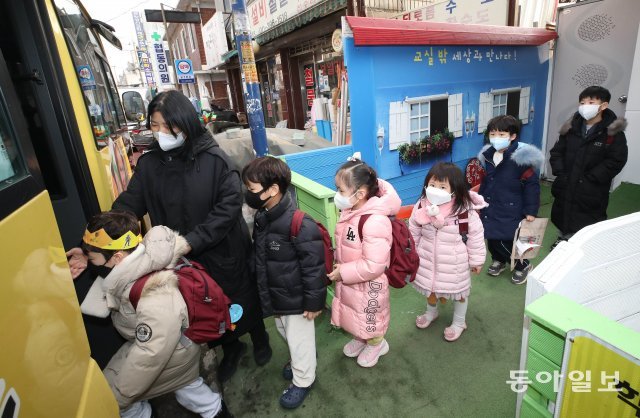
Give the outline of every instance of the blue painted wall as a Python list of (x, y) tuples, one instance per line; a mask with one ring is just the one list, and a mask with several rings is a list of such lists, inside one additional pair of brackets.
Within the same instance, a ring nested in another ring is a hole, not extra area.
[[(389, 151), (389, 103), (411, 97), (463, 93), (462, 106), (463, 119), (469, 114), (476, 113), (476, 127), (472, 136), (465, 136), (463, 123), (463, 136), (455, 139), (452, 152), (437, 159), (454, 162), (463, 168), (469, 159), (477, 154), (483, 143), (482, 135), (477, 132), (479, 113), (479, 98), (481, 92), (513, 87), (530, 87), (530, 98), (529, 105), (535, 108), (533, 119), (523, 126), (520, 140), (541, 147), (547, 79), (549, 70), (547, 47), (524, 46), (518, 47), (497, 46), (491, 47), (434, 46), (410, 47), (355, 47), (352, 39), (348, 37), (345, 41), (345, 62), (349, 76), (349, 83), (352, 141), (354, 151), (360, 151), (365, 161), (375, 167), (381, 177), (390, 181), (398, 190), (405, 204), (414, 203), (420, 193), (422, 183), (428, 169), (434, 163), (422, 164), (423, 169), (402, 175), (397, 150)], [(376, 144), (376, 133), (379, 125), (385, 128), (385, 146), (380, 154)], [(423, 55), (425, 51), (432, 51), (434, 57), (432, 64)], [(446, 63), (438, 58), (438, 51), (447, 51)], [(510, 59), (496, 59), (501, 53), (504, 58), (510, 53)], [(414, 60), (419, 51), (422, 61)], [(461, 60), (453, 59), (459, 51)], [(468, 62), (464, 54), (471, 52)], [(493, 52), (492, 59), (486, 57)], [(473, 57), (481, 55), (481, 60)]]

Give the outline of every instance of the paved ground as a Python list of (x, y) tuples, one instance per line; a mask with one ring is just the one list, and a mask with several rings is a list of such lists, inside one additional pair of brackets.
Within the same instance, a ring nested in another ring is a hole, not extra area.
[[(511, 285), (507, 271), (497, 278), (487, 276), (486, 271), (474, 278), (467, 316), (468, 329), (456, 343), (448, 343), (441, 338), (444, 328), (449, 325), (452, 315), (452, 304), (445, 305), (438, 320), (427, 330), (417, 330), (414, 318), (426, 308), (423, 298), (410, 288), (391, 291), (392, 317), (387, 337), (391, 350), (373, 369), (363, 369), (342, 354), (342, 347), (350, 339), (347, 335), (331, 327), (327, 312), (315, 321), (318, 352), (318, 377), (311, 393), (301, 408), (292, 412), (281, 409), (277, 400), (287, 384), (281, 377), (281, 368), (288, 359), (287, 348), (277, 334), (272, 319), (266, 320), (274, 351), (273, 359), (264, 367), (256, 367), (250, 349), (241, 360), (238, 372), (223, 388), (227, 404), (236, 417), (453, 417), (511, 417), (515, 415), (516, 396), (506, 383), (510, 370), (518, 369), (525, 293), (527, 287)], [(611, 195), (609, 216), (614, 217), (640, 210), (640, 186), (624, 184)], [(176, 404), (172, 395), (155, 401), (159, 417), (193, 417)], [(543, 188), (540, 216), (549, 216), (551, 204), (550, 188), (546, 184)], [(537, 263), (548, 254), (548, 248), (555, 239), (557, 231), (550, 223), (544, 241), (544, 248)], [(208, 369), (212, 369), (213, 362), (210, 356), (204, 359)], [(208, 372), (207, 377), (212, 380), (213, 374)], [(250, 345), (248, 337), (242, 339)]]

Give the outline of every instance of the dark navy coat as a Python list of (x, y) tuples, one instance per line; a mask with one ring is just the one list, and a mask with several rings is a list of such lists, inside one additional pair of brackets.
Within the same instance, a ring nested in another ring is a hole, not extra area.
[(493, 162), (493, 156), (496, 151), (493, 146), (488, 145), (483, 148), (478, 156), (486, 171), (486, 175), (482, 182), (479, 192), (490, 206), (480, 210), (486, 239), (513, 241), (515, 232), (520, 222), (528, 215), (536, 216), (540, 205), (540, 185), (538, 172), (544, 161), (544, 156), (537, 147), (514, 140), (504, 153), (503, 161), (496, 167)]
[(583, 134), (584, 119), (577, 113), (561, 127), (559, 139), (550, 152), (550, 163), (553, 173), (556, 177), (551, 189), (554, 200), (551, 215), (552, 221), (562, 233), (574, 233), (586, 226), (607, 219), (606, 212), (612, 180), (623, 169), (628, 157), (628, 152), (625, 134), (626, 120), (617, 117), (613, 111), (605, 109), (601, 122), (592, 127), (587, 134)]
[(253, 234), (255, 251), (254, 262), (260, 299), (265, 317), (272, 315), (292, 315), (301, 314), (305, 311), (316, 312), (324, 308), (326, 297), (324, 251), (321, 233), (315, 222), (306, 214), (294, 243), (291, 237), (291, 224), (296, 208), (287, 192), (278, 204), (269, 210), (261, 209), (256, 213)]

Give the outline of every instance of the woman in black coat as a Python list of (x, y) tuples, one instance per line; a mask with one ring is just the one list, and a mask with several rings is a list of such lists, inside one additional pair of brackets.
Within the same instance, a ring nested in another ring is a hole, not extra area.
[(251, 239), (242, 215), (243, 198), (239, 173), (233, 170), (226, 156), (200, 122), (198, 116), (188, 98), (178, 91), (169, 91), (157, 95), (148, 106), (148, 127), (153, 131), (156, 140), (138, 160), (135, 172), (126, 189), (114, 202), (112, 208), (132, 212), (140, 219), (148, 212), (152, 224), (170, 227), (185, 237), (191, 248), (187, 256), (201, 263), (233, 302), (242, 306), (244, 313), (233, 332), (228, 332), (220, 339), (210, 343), (210, 347), (222, 344), (224, 355), (218, 371), (219, 380), (226, 381), (235, 372), (239, 360), (247, 346), (237, 338), (249, 331), (254, 347), (254, 358), (259, 365), (265, 365), (271, 357), (268, 335), (265, 328), (256, 285), (249, 268), (249, 258), (251, 254)]

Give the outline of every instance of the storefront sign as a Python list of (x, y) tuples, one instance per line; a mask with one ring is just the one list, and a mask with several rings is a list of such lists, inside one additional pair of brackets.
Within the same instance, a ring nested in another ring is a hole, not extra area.
[(455, 23), (493, 25), (506, 25), (508, 16), (508, 0), (442, 0), (430, 5), (410, 11), (396, 17), (397, 19), (419, 21), (425, 21)]
[(332, 35), (332, 46), (334, 51), (337, 52), (341, 52), (343, 48), (342, 39), (342, 30), (340, 29), (335, 29)]
[(159, 75), (160, 80), (160, 84), (171, 84), (168, 62), (164, 48), (163, 42), (152, 42), (152, 48), (155, 58), (155, 63), (157, 71)]
[(147, 47), (146, 37), (142, 20), (139, 12), (135, 11), (132, 14), (136, 32), (139, 63), (144, 72), (147, 85), (151, 86), (155, 86), (155, 82), (152, 67), (149, 59), (149, 55)]
[(314, 68), (314, 64), (308, 64), (304, 65), (303, 69), (305, 84), (306, 98), (308, 106), (308, 111), (310, 111), (313, 105), (313, 101), (315, 98), (315, 85)]
[(206, 62), (208, 67), (212, 68), (222, 64), (221, 56), (227, 52), (228, 50), (226, 35), (223, 18), (223, 13), (216, 12), (213, 16), (202, 28), (202, 36), (204, 41)]
[(175, 60), (175, 66), (177, 79), (179, 84), (190, 84), (195, 83), (195, 79), (193, 71), (192, 61), (188, 59), (181, 59), (179, 60)]
[(254, 0), (248, 2), (247, 8), (253, 36), (259, 35), (307, 10), (323, 1), (321, 0)]

